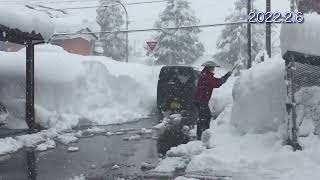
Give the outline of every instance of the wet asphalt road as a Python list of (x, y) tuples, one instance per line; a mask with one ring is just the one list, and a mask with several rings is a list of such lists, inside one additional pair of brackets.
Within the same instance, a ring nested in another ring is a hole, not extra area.
[[(58, 143), (55, 149), (43, 152), (36, 152), (32, 149), (23, 149), (13, 154), (0, 157), (0, 180), (22, 180), (26, 179), (39, 180), (68, 180), (76, 176), (84, 175), (86, 179), (99, 180), (111, 180), (123, 177), (133, 179), (147, 179), (142, 177), (144, 173), (141, 169), (141, 162), (147, 162), (156, 165), (159, 161), (157, 149), (157, 139), (150, 138), (155, 134), (144, 134), (140, 140), (125, 141), (123, 138), (134, 134), (143, 127), (148, 128), (153, 127), (156, 122), (151, 118), (147, 118), (136, 122), (125, 124), (100, 127), (116, 133), (119, 129), (131, 128), (131, 130), (122, 135), (105, 136), (105, 133), (99, 135), (95, 134), (94, 136), (88, 134), (88, 137), (83, 137), (76, 143), (72, 143), (67, 146)], [(68, 146), (75, 146), (80, 148), (80, 151), (71, 153), (67, 151)], [(112, 170), (113, 165), (119, 165), (120, 169)], [(161, 179), (159, 178), (148, 178), (151, 179)]]

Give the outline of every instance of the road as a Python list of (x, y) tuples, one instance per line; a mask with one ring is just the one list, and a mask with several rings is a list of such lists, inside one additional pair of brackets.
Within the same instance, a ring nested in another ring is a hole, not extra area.
[[(67, 146), (58, 143), (55, 149), (43, 152), (35, 152), (34, 149), (26, 148), (21, 150), (16, 153), (9, 155), (0, 157), (0, 180), (21, 180), (25, 179), (40, 180), (68, 180), (76, 176), (84, 175), (86, 179), (95, 180), (111, 180), (123, 177), (133, 179), (147, 179), (142, 177), (144, 173), (141, 169), (141, 162), (147, 162), (153, 164), (157, 164), (159, 160), (157, 148), (157, 140), (153, 138), (154, 134), (143, 135), (140, 140), (125, 141), (124, 137), (136, 134), (137, 130), (141, 130), (141, 127), (149, 128), (153, 127), (156, 122), (151, 118), (147, 118), (136, 122), (119, 125), (103, 126), (106, 130), (114, 132), (122, 130), (125, 133), (121, 135), (106, 136), (105, 133), (92, 135), (88, 134), (84, 137), (80, 138), (79, 142), (71, 144)], [(81, 149), (77, 152), (71, 153), (67, 151), (68, 146), (75, 146)], [(111, 170), (114, 165), (120, 166), (119, 169)], [(162, 179), (160, 178), (155, 178), (149, 177), (149, 179)], [(124, 130), (130, 128), (127, 132)]]

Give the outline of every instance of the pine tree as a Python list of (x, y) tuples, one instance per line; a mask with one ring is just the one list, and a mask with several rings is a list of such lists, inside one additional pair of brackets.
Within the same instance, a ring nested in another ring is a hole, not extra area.
[[(158, 43), (157, 47), (155, 50), (155, 57), (158, 58), (158, 64), (191, 64), (201, 56), (203, 55), (204, 50), (204, 46), (199, 42), (198, 35), (200, 32), (200, 28), (192, 28), (188, 29), (166, 30), (161, 31), (154, 38)], [(200, 22), (195, 16), (193, 11), (190, 6), (190, 2), (183, 0), (168, 0), (167, 5), (164, 11), (160, 14), (160, 18), (155, 24), (156, 28), (171, 27), (175, 27), (196, 25)]]
[[(231, 63), (239, 62), (242, 66), (246, 67), (246, 60), (248, 59), (247, 52), (247, 24), (237, 24), (235, 25), (228, 25), (223, 29), (219, 39), (216, 44), (218, 51), (213, 57), (214, 59)], [(260, 50), (263, 50), (265, 41), (264, 42), (265, 36), (265, 28), (264, 24), (252, 24), (252, 54), (253, 60), (256, 56)], [(247, 18), (247, 0), (239, 0), (235, 2), (235, 8), (232, 14), (226, 17), (226, 22), (234, 22), (245, 21)]]
[[(122, 7), (118, 5), (117, 0), (100, 0), (100, 5), (103, 6), (108, 6), (106, 7), (99, 7), (97, 10), (97, 22), (100, 26), (101, 27), (101, 31), (114, 31), (121, 30), (125, 22), (123, 17), (123, 13), (121, 10)], [(123, 33), (118, 33), (114, 34), (102, 34), (100, 35), (101, 41), (103, 44), (104, 55), (108, 57), (110, 57), (116, 60), (123, 60), (126, 54), (125, 38), (125, 34)]]

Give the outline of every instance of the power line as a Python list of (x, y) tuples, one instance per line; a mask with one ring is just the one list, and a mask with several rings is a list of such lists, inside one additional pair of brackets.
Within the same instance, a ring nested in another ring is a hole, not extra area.
[[(59, 8), (59, 10), (70, 10), (85, 9), (95, 8), (104, 7), (114, 6), (115, 5), (120, 5), (118, 4), (111, 4), (109, 5), (100, 5), (94, 6), (78, 7), (63, 8)], [(124, 4), (126, 5), (132, 5), (147, 4), (155, 3), (168, 2), (165, 0), (156, 0), (154, 1), (147, 1), (143, 2), (129, 3)]]
[(69, 33), (57, 33), (53, 35), (53, 37), (58, 36), (66, 36), (84, 34), (107, 34), (126, 33), (143, 32), (150, 31), (154, 31), (173, 30), (185, 29), (200, 28), (204, 28), (213, 27), (231, 25), (235, 25), (246, 24), (249, 22), (247, 21), (237, 21), (239, 22), (222, 23), (212, 24), (200, 25), (186, 26), (167, 28), (158, 28), (140, 29), (127, 30), (109, 31), (105, 31), (87, 32)]
[(100, 0), (97, 0), (73, 0), (57, 1), (46, 1), (36, 0), (32, 0), (30, 1), (0, 1), (0, 3), (10, 3), (19, 4), (34, 3), (67, 3), (76, 2), (80, 3), (87, 2), (96, 2)]

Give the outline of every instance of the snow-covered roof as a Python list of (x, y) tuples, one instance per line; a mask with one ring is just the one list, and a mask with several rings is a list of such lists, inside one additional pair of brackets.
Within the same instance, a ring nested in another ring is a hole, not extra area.
[(293, 24), (283, 24), (281, 28), (280, 41), (280, 46), (283, 57), (288, 51), (292, 51), (305, 54), (311, 55), (320, 56), (320, 47), (319, 49), (320, 41), (320, 15), (314, 14), (305, 14), (304, 16), (305, 20), (304, 23), (300, 24), (299, 23)]
[[(97, 31), (99, 28), (96, 22), (85, 18), (80, 18), (76, 16), (67, 16), (69, 17), (55, 18), (54, 21), (56, 29), (55, 32), (58, 33), (71, 33), (84, 32), (88, 32)], [(97, 39), (98, 37), (94, 34), (78, 34), (74, 35), (64, 36), (59, 37), (55, 37), (55, 39), (71, 39), (80, 37), (89, 41), (93, 39)]]
[(11, 7), (3, 6), (1, 7), (0, 8), (0, 24), (9, 28), (14, 29), (18, 29), (23, 32), (27, 32), (30, 33), (33, 31), (37, 34), (41, 34), (42, 37), (47, 41), (51, 38), (54, 33), (54, 24), (50, 17), (49, 17), (44, 13), (35, 11), (27, 8), (23, 6), (15, 6)]

